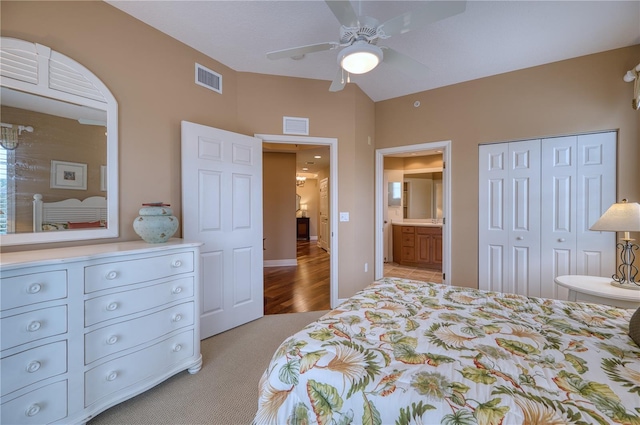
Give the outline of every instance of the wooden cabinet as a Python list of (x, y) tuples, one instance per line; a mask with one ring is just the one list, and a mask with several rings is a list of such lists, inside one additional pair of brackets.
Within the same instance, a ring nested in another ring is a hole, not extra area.
[(0, 319), (2, 334), (0, 346), (1, 392), (0, 423), (23, 424), (48, 423), (83, 423), (107, 408), (136, 395), (184, 369), (195, 374), (201, 366), (198, 312), (199, 243), (188, 243), (175, 239), (163, 244), (149, 244), (139, 241), (2, 254), (1, 260)]
[(393, 256), (394, 262), (403, 265), (427, 268), (437, 270), (442, 270), (442, 228), (438, 226), (425, 226), (393, 225)]
[(297, 239), (310, 240), (310, 219), (307, 217), (297, 217), (297, 225), (296, 229)]

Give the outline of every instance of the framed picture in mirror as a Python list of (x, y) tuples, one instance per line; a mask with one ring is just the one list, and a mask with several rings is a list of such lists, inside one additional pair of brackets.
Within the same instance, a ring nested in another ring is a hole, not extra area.
[(51, 174), (50, 187), (56, 189), (64, 189), (87, 190), (87, 165), (82, 163), (77, 163), (53, 160), (51, 160)]

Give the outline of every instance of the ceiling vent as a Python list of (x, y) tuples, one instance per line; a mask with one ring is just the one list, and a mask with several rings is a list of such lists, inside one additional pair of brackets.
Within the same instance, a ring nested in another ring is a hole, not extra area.
[(221, 94), (222, 92), (222, 75), (211, 70), (197, 63), (195, 65), (195, 83), (199, 85), (207, 88)]
[(283, 134), (302, 135), (309, 135), (309, 118), (288, 117), (284, 116), (283, 119)]

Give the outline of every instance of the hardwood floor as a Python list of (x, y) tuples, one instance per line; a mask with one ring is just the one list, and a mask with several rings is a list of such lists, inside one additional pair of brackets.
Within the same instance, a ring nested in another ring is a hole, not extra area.
[[(317, 241), (301, 241), (297, 242), (297, 266), (275, 267), (264, 268), (264, 284), (265, 314), (277, 314), (326, 310), (330, 309), (330, 257), (327, 252), (317, 247)], [(398, 277), (441, 283), (442, 272), (403, 266), (393, 263), (384, 263), (384, 277)]]
[(330, 309), (330, 257), (328, 253), (317, 246), (317, 241), (297, 241), (297, 266), (271, 267), (264, 268), (264, 282), (265, 314), (276, 314), (326, 310)]

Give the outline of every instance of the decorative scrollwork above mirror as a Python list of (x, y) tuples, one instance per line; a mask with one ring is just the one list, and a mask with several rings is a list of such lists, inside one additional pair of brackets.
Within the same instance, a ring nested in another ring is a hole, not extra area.
[(0, 47), (1, 132), (0, 149), (0, 244), (4, 246), (118, 237), (119, 232), (118, 213), (118, 140), (117, 102), (107, 87), (89, 70), (74, 60), (43, 45), (13, 38), (2, 37)]

